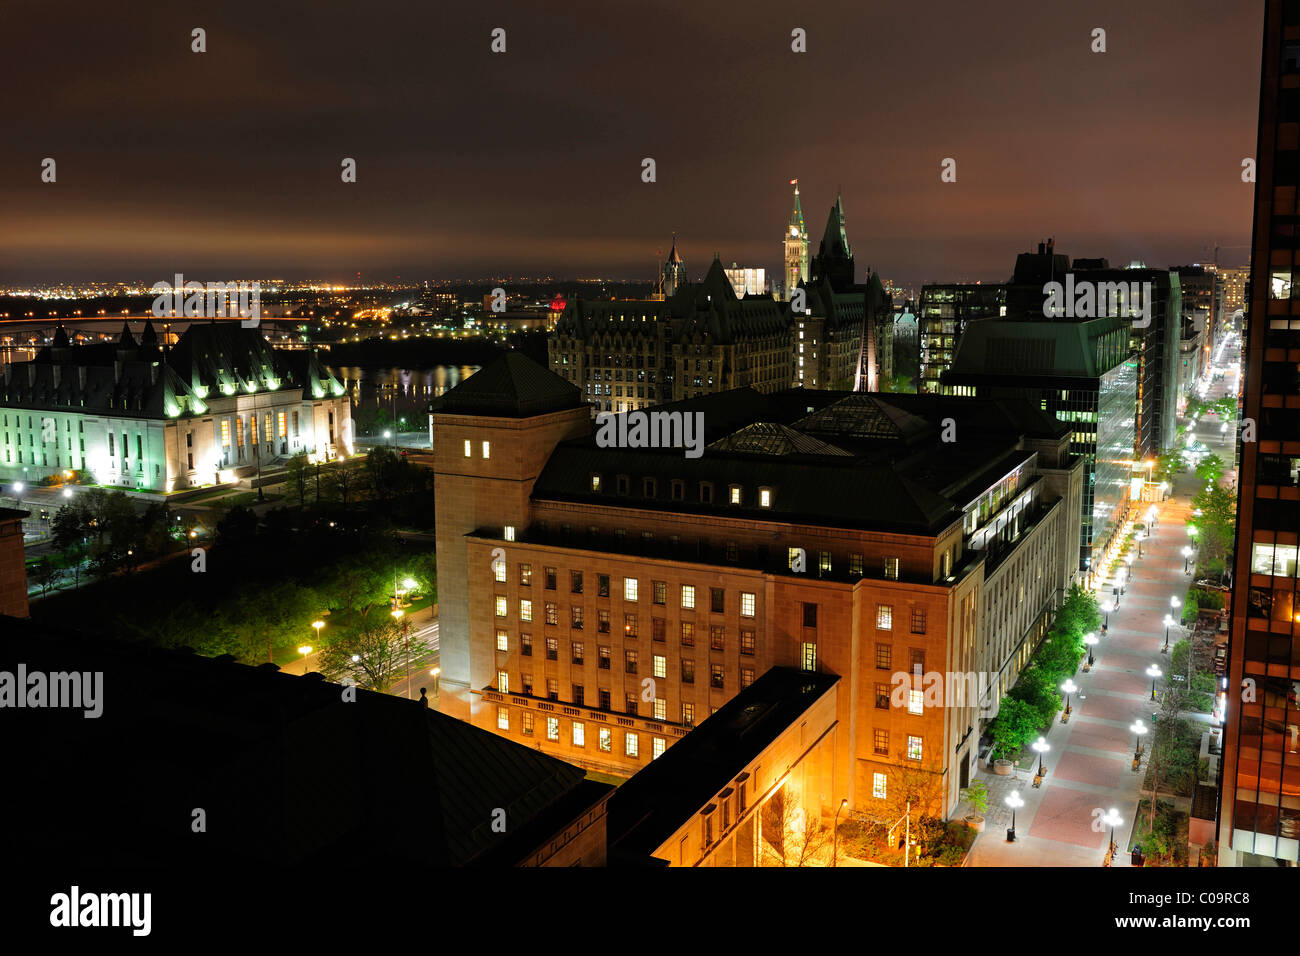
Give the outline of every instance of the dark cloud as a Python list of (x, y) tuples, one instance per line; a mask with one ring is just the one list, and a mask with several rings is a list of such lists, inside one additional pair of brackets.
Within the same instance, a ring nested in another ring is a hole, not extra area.
[[(800, 177), (811, 231), (819, 235), (835, 191), (841, 189), (858, 260), (902, 281), (1002, 276), (1032, 240), (1054, 233), (1063, 252), (1165, 264), (1206, 257), (1214, 241), (1230, 247), (1248, 242), (1252, 188), (1240, 182), (1240, 162), (1255, 149), (1262, 5), (1244, 0), (973, 4), (966, 0), (876, 3), (660, 2), (477, 3), (458, 8), (405, 2), (35, 3), (11, 2), (0, 8), (0, 67), (6, 131), (0, 166), (0, 277), (7, 281), (204, 274), (419, 277), (531, 272), (644, 277), (673, 229), (694, 272), (713, 255), (776, 269), (791, 177)], [(41, 185), (38, 166), (45, 155), (58, 160), (58, 184)], [(338, 165), (345, 155), (358, 159), (359, 182), (342, 185)], [(957, 159), (958, 183), (939, 182), (940, 159)], [(507, 29), (507, 54), (489, 53), (490, 30)], [(205, 27), (209, 52), (190, 53), (190, 30)], [(640, 183), (640, 160), (656, 158), (658, 183)], [(807, 29), (808, 53), (790, 52), (790, 30)], [(1092, 28), (1107, 29), (1107, 53), (1089, 52)]]

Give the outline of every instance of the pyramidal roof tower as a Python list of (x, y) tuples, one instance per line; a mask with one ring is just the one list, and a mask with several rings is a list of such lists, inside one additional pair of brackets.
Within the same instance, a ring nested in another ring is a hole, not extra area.
[(817, 254), (812, 263), (812, 273), (814, 282), (827, 278), (835, 291), (844, 291), (854, 284), (854, 259), (846, 233), (845, 220), (841, 197), (837, 195), (836, 201), (830, 210), (824, 234)]
[(788, 300), (797, 286), (808, 278), (808, 236), (803, 215), (797, 178), (789, 182), (794, 188), (792, 212), (786, 228), (783, 242), (784, 254), (784, 268), (783, 273), (785, 298)]

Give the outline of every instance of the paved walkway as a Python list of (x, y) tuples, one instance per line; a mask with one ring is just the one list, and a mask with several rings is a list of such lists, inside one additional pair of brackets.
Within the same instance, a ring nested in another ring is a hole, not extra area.
[[(1056, 716), (1046, 739), (1051, 748), (1044, 758), (1048, 773), (1039, 789), (1032, 786), (1032, 767), (1004, 777), (985, 771), (978, 773), (990, 790), (985, 832), (978, 837), (967, 863), (972, 866), (1102, 866), (1110, 831), (1099, 819), (1114, 807), (1124, 822), (1114, 831), (1118, 851), (1112, 866), (1129, 866), (1132, 833), (1149, 752), (1151, 719), (1159, 706), (1151, 700), (1152, 679), (1144, 673), (1152, 663), (1167, 671), (1169, 656), (1160, 649), (1164, 646), (1164, 617), (1171, 612), (1170, 597), (1184, 598), (1192, 576), (1185, 572), (1181, 549), (1189, 544), (1185, 526), (1199, 482), (1191, 472), (1176, 476), (1173, 496), (1158, 506), (1152, 534), (1134, 561), (1117, 609), (1109, 613), (1109, 629), (1094, 650), (1095, 665), (1086, 674), (1081, 667), (1072, 679), (1081, 690), (1071, 698), (1072, 716), (1066, 725)], [(1230, 468), (1233, 458), (1231, 443), (1219, 434), (1217, 417), (1205, 416), (1197, 434)], [(1149, 727), (1138, 771), (1132, 770), (1135, 736), (1128, 727), (1139, 718)], [(1012, 815), (1004, 800), (1015, 789), (1025, 804), (1016, 811), (1016, 843), (1005, 842)], [(1104, 603), (1115, 582), (1110, 573), (1096, 587)], [(1189, 632), (1176, 626), (1169, 633), (1170, 649)], [(1185, 718), (1209, 721), (1208, 715), (1186, 713)], [(963, 804), (955, 814), (959, 818), (970, 810)], [(1223, 477), (1225, 486), (1236, 477), (1230, 472)], [(1162, 692), (1166, 678), (1161, 676), (1156, 689)], [(1211, 393), (1212, 400), (1223, 392), (1221, 386)]]

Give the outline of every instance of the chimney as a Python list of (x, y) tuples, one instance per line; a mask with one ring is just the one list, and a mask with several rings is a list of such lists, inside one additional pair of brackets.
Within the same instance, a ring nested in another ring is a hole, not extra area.
[(151, 384), (156, 384), (157, 382), (159, 367), (158, 363), (155, 362), (150, 364), (150, 374)]

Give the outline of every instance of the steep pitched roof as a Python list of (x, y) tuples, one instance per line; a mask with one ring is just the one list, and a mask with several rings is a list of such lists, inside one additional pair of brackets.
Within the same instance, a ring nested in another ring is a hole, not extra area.
[(578, 387), (517, 351), (508, 351), (443, 395), (440, 401), (433, 403), (433, 410), (451, 414), (482, 415), (496, 417), (527, 417), (575, 407), (581, 404), (581, 392)]
[(819, 254), (826, 256), (833, 256), (843, 258), (852, 258), (852, 252), (846, 234), (845, 219), (842, 203), (842, 197), (837, 194), (837, 198), (829, 213), (826, 226), (819, 250)]

